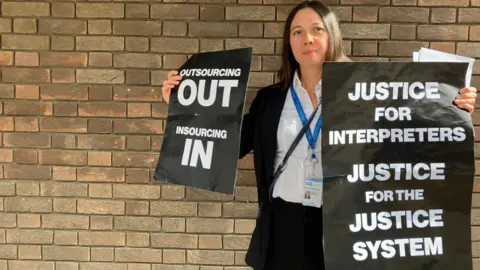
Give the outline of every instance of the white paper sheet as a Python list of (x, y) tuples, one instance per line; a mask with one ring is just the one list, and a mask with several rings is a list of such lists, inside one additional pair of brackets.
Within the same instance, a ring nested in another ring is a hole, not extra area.
[(470, 87), (471, 80), (475, 58), (473, 58), (457, 55), (439, 51), (426, 48), (422, 48), (417, 52), (413, 52), (413, 61), (416, 62), (462, 62), (469, 63), (465, 79), (465, 87)]

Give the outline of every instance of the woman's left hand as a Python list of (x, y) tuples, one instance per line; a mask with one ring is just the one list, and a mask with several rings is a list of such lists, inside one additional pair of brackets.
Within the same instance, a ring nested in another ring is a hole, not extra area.
[(459, 95), (455, 98), (454, 103), (460, 108), (465, 109), (471, 114), (473, 113), (475, 105), (475, 101), (477, 96), (477, 89), (474, 87), (467, 87), (469, 88), (464, 88), (460, 90)]

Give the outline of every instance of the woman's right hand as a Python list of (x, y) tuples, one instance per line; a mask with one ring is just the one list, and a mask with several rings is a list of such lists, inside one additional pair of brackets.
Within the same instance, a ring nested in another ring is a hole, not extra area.
[(182, 79), (182, 76), (178, 75), (178, 72), (175, 70), (171, 70), (173, 71), (168, 72), (168, 76), (167, 80), (164, 80), (163, 83), (162, 92), (163, 98), (168, 105), (169, 102), (170, 95), (171, 93), (171, 89), (178, 85), (180, 80)]

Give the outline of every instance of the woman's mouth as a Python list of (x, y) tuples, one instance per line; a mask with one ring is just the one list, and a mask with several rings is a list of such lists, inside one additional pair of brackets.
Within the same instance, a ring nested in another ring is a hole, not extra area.
[(317, 50), (311, 49), (307, 50), (306, 50), (302, 53), (306, 55), (311, 55), (317, 52), (315, 51)]

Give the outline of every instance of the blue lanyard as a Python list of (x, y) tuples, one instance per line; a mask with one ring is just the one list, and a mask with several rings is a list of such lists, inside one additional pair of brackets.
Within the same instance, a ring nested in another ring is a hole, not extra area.
[[(311, 148), (312, 148), (312, 159), (316, 159), (316, 155), (313, 152), (314, 148), (315, 150), (315, 145), (319, 135), (322, 124), (322, 118), (320, 115), (315, 127), (314, 133), (313, 137), (309, 126), (308, 130), (307, 128), (306, 136)], [(298, 113), (301, 120), (304, 126), (306, 124), (307, 120), (305, 113), (299, 99), (292, 82), (291, 87), (291, 92), (292, 98), (294, 102)]]

